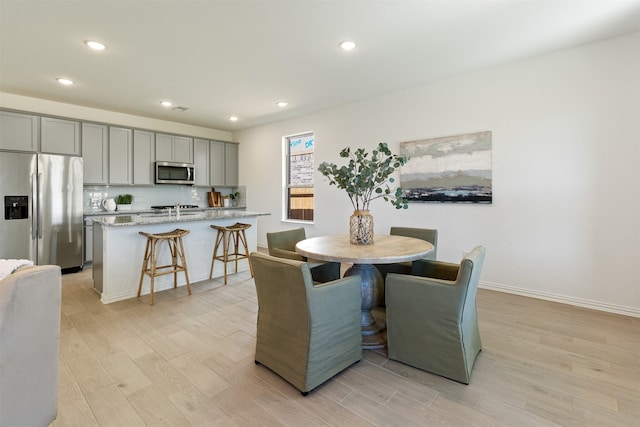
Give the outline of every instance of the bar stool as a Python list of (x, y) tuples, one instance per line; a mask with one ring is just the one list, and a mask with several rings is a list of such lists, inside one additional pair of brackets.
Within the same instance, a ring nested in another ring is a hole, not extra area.
[[(236, 223), (230, 226), (223, 226), (211, 225), (211, 228), (217, 230), (217, 234), (211, 263), (210, 274), (210, 280), (212, 277), (215, 259), (223, 261), (224, 265), (224, 284), (227, 285), (227, 263), (235, 260), (235, 271), (238, 272), (238, 260), (245, 259), (249, 259), (249, 253), (245, 230), (251, 227), (251, 224)], [(218, 249), (222, 243), (223, 254), (218, 256)], [(239, 243), (242, 243), (245, 253), (239, 252)], [(249, 264), (251, 277), (253, 277), (253, 271), (250, 261)], [(230, 245), (231, 238), (233, 238), (233, 246)], [(234, 252), (229, 252), (232, 247)]]
[[(174, 288), (177, 288), (177, 271), (184, 271), (187, 284), (188, 294), (191, 295), (191, 288), (187, 268), (182, 237), (189, 234), (189, 230), (176, 229), (172, 231), (163, 233), (151, 233), (139, 232), (140, 235), (145, 236), (147, 240), (137, 296), (140, 297), (143, 279), (145, 274), (150, 277), (150, 285), (151, 305), (153, 305), (154, 289), (154, 281), (155, 277), (173, 273), (174, 277)], [(172, 263), (167, 265), (157, 266), (157, 258), (159, 246), (163, 240), (167, 242), (171, 255)], [(179, 257), (180, 263), (178, 262)]]

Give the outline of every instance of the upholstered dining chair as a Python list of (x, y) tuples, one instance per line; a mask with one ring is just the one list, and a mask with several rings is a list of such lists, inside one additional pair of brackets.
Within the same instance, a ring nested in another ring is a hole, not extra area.
[[(427, 260), (436, 260), (437, 256), (437, 247), (438, 231), (434, 229), (418, 228), (408, 227), (390, 227), (390, 235), (395, 235), (416, 238), (430, 242), (434, 247), (434, 249), (428, 256), (423, 259)], [(375, 264), (376, 268), (380, 271), (383, 279), (383, 283), (388, 273), (410, 274), (412, 265), (411, 261), (405, 262), (387, 264)], [(385, 298), (382, 298), (381, 306), (385, 306)], [(384, 286), (382, 290), (382, 295), (385, 295)]]
[(298, 242), (306, 239), (306, 233), (304, 228), (299, 228), (276, 232), (266, 232), (269, 255), (282, 258), (304, 261), (309, 263), (314, 281), (319, 282), (325, 282), (335, 280), (340, 278), (340, 263), (336, 262), (327, 262), (309, 259), (295, 252), (295, 247)]
[(268, 368), (296, 387), (304, 395), (362, 358), (360, 317), (361, 309), (361, 286), (359, 276), (353, 276), (325, 283), (314, 283), (311, 276), (310, 265), (305, 262), (275, 257), (256, 252), (250, 254), (258, 300), (258, 309), (255, 362)]
[(477, 318), (476, 303), (477, 288), (485, 255), (485, 247), (478, 246), (465, 256), (459, 265), (435, 261), (415, 261), (412, 267), (411, 275), (388, 273), (386, 280), (386, 295), (388, 354), (389, 358), (465, 384), (469, 383), (474, 362), (482, 347)]

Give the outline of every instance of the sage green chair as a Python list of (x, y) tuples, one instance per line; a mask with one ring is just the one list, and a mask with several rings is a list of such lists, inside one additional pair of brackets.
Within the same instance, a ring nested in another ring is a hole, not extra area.
[(482, 346), (477, 320), (476, 301), (477, 288), (485, 255), (485, 249), (479, 245), (463, 258), (460, 265), (434, 261), (416, 261), (413, 265), (411, 275), (388, 273), (386, 281), (388, 358), (465, 384), (469, 383), (474, 362)]
[(301, 227), (299, 228), (277, 232), (266, 232), (269, 255), (277, 257), (302, 261), (309, 262), (314, 282), (325, 282), (335, 280), (340, 278), (340, 263), (336, 262), (327, 262), (309, 259), (295, 252), (295, 247), (298, 242), (306, 239), (305, 229)]
[[(438, 231), (434, 229), (418, 228), (408, 227), (390, 227), (390, 235), (395, 235), (415, 238), (431, 242), (435, 249), (423, 260), (436, 260), (437, 254), (437, 247)], [(383, 284), (388, 273), (410, 274), (412, 266), (412, 261), (404, 262), (388, 264), (375, 264), (376, 268), (380, 271), (383, 279)], [(381, 306), (385, 307), (385, 299), (383, 296)], [(384, 288), (383, 285), (382, 294), (385, 295)]]
[(253, 268), (259, 308), (258, 312), (255, 363), (264, 365), (293, 385), (304, 395), (362, 358), (360, 317), (361, 309), (361, 285), (359, 276), (353, 276), (325, 283), (313, 283), (309, 263), (274, 257), (264, 254), (252, 252), (250, 258)]

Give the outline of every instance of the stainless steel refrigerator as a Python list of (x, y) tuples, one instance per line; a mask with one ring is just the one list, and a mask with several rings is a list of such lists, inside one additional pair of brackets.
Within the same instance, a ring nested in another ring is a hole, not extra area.
[(57, 264), (63, 269), (82, 269), (83, 213), (83, 169), (82, 158), (69, 156), (10, 152), (0, 152), (0, 202), (3, 210), (0, 216), (0, 258), (11, 259), (31, 259), (36, 265)]

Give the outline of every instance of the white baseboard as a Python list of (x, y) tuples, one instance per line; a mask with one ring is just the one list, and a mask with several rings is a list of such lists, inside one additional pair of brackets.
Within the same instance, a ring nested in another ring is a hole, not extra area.
[(640, 318), (640, 309), (632, 307), (611, 304), (590, 300), (545, 292), (537, 291), (489, 282), (481, 281), (479, 284), (479, 288), (524, 296), (534, 298), (576, 306), (612, 313), (628, 316)]

